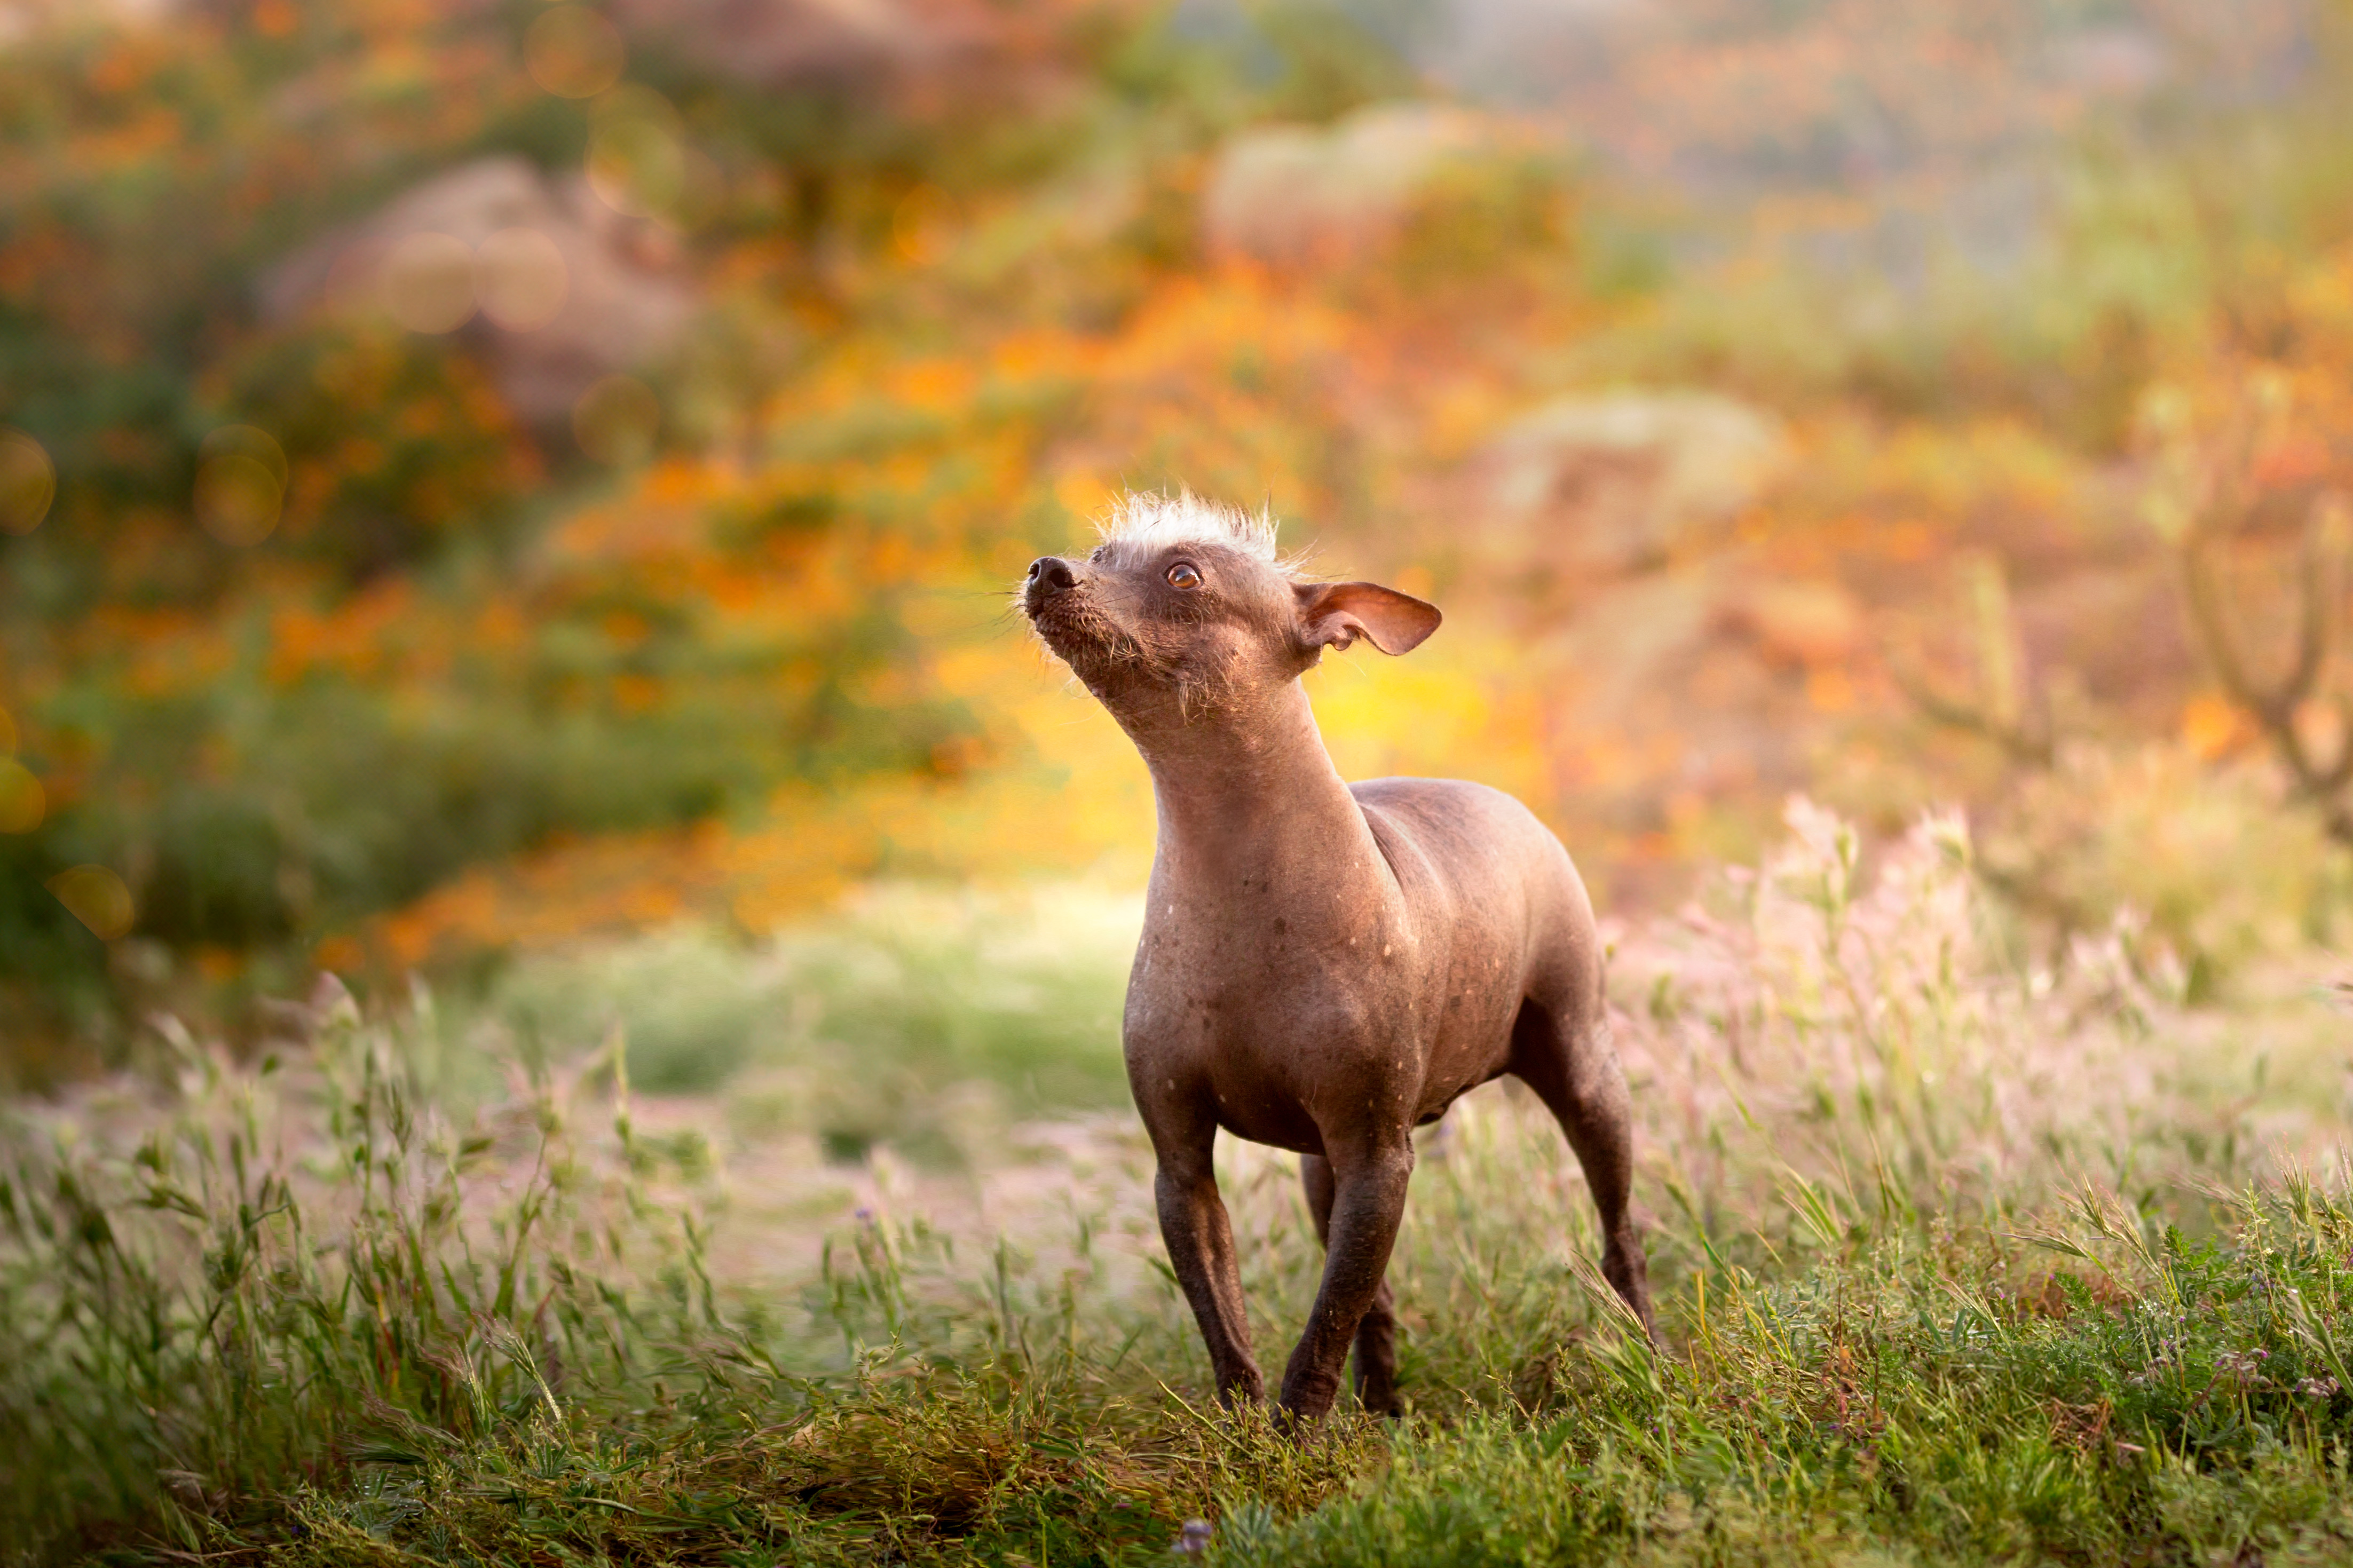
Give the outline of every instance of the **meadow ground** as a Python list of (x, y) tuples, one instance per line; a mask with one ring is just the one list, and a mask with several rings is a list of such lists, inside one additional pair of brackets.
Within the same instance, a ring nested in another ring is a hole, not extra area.
[[(2124, 931), (2040, 953), (1982, 896), (1959, 826), (1935, 818), (1862, 864), (1843, 824), (1799, 804), (1781, 847), (1674, 919), (1616, 933), (1617, 1027), (1644, 1118), (1644, 1186), (1664, 1344), (1631, 1333), (1593, 1268), (1591, 1222), (1573, 1162), (1528, 1100), (1490, 1088), (1427, 1137), (1396, 1262), (1410, 1415), (1390, 1426), (1346, 1412), (1302, 1440), (1209, 1402), (1204, 1359), (1151, 1232), (1146, 1151), (1123, 1108), (1108, 1019), (1133, 903), (1080, 889), (1008, 907), (896, 894), (751, 955), (683, 939), (612, 969), (674, 1015), (636, 1014), (660, 1093), (634, 1091), (627, 1034), (565, 1049), (581, 971), (521, 974), (476, 1017), (362, 1016), (332, 988), (287, 1016), (283, 1047), (241, 1063), (169, 1026), (148, 1070), (9, 1113), (0, 1151), (0, 1524), (9, 1562), (356, 1563), (1064, 1563), (1167, 1561), (1187, 1519), (1210, 1521), (1209, 1563), (2276, 1563), (2343, 1560), (2353, 1539), (2353, 1200), (2335, 1149), (2347, 1118), (2342, 998), (2324, 954), (2274, 961), (2201, 1007)], [(1288, 1155), (1229, 1145), (1224, 1163), (1262, 1360), (1285, 1354), (1319, 1265)], [(693, 1041), (735, 1051), (715, 1085), (690, 1072)]]

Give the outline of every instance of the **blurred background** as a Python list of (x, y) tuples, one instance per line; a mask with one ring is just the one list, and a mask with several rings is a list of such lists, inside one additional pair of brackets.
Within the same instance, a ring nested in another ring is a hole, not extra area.
[(1335, 657), (1310, 682), (1343, 772), (1468, 775), (1516, 792), (1556, 827), (1615, 920), (1674, 909), (1711, 864), (1755, 858), (1797, 792), (1887, 837), (1935, 805), (1963, 806), (2021, 963), (2062, 963), (2074, 936), (2110, 932), (2195, 1004), (2346, 930), (2353, 749), (2337, 661), (2353, 446), (2353, 12), (2327, 0), (0, 0), (0, 1085), (41, 1091), (135, 1060), (159, 1014), (257, 1048), (323, 968), (483, 1056), (590, 1047), (621, 1029), (643, 1089), (730, 1092), (731, 1115), (798, 1130), (835, 1159), (939, 1148), (967, 1084), (1025, 1113), (1122, 1104), (1115, 1017), (1153, 829), (1142, 766), (1007, 609), (1030, 557), (1080, 546), (1108, 496), (1176, 485), (1275, 513), (1317, 569), (1386, 580), (1446, 608), (1445, 633), (1408, 660)]

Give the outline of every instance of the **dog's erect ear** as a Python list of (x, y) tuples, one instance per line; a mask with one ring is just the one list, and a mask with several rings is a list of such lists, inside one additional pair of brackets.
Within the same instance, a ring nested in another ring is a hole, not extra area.
[(1366, 582), (1295, 584), (1299, 619), (1303, 643), (1310, 647), (1348, 648), (1358, 637), (1366, 637), (1383, 652), (1393, 656), (1407, 653), (1423, 642), (1438, 628), (1443, 617), (1434, 605), (1394, 590)]

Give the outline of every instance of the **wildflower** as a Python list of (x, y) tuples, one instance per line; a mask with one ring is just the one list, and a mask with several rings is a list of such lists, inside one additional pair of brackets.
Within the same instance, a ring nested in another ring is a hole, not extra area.
[(1188, 1557), (1198, 1557), (1206, 1554), (1213, 1531), (1210, 1522), (1202, 1519), (1191, 1519), (1183, 1522), (1178, 1540), (1171, 1549), (1173, 1553)]
[(2295, 1391), (2299, 1394), (2316, 1400), (2325, 1400), (2332, 1398), (2339, 1392), (2339, 1384), (2333, 1376), (2302, 1378), (2295, 1385)]
[(1949, 864), (1966, 868), (1971, 861), (1972, 848), (1967, 818), (1960, 812), (1948, 810), (1926, 812), (1919, 820), (1915, 831), (1920, 838)]
[(2176, 1363), (2180, 1342), (2171, 1336), (2159, 1338), (2153, 1348), (2147, 1366), (2140, 1373), (2133, 1375), (2127, 1380), (2136, 1385), (2146, 1387), (2153, 1384)]

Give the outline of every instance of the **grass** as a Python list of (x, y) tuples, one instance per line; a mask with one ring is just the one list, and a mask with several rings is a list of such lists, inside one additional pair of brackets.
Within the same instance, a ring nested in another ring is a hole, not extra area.
[[(2195, 1013), (2126, 933), (2031, 964), (1978, 892), (1958, 830), (1931, 822), (1860, 876), (1853, 839), (1835, 820), (1799, 807), (1788, 843), (1703, 911), (1618, 939), (1619, 1026), (1641, 1108), (1664, 1347), (1632, 1333), (1593, 1272), (1589, 1216), (1557, 1137), (1523, 1099), (1491, 1090), (1426, 1142), (1396, 1261), (1410, 1415), (1392, 1428), (1346, 1412), (1302, 1442), (1206, 1401), (1207, 1366), (1152, 1239), (1136, 1135), (1112, 1120), (948, 1177), (980, 1193), (969, 1222), (944, 1220), (917, 1188), (807, 1222), (825, 1233), (813, 1266), (762, 1260), (747, 1142), (712, 1141), (632, 1096), (626, 1036), (583, 1058), (545, 1058), (457, 1120), (432, 1090), (448, 1076), (423, 1014), (364, 1020), (330, 988), (273, 1058), (239, 1065), (178, 1036), (164, 1069), (47, 1107), (15, 1106), (0, 1145), (0, 1546), (10, 1562), (356, 1563), (1069, 1563), (1165, 1561), (1187, 1518), (1214, 1522), (1208, 1560), (1229, 1563), (2007, 1562), (2252, 1563), (2341, 1560), (2353, 1542), (2353, 1184), (2321, 1154), (2337, 1134), (2336, 1024), (2309, 995)], [(1317, 1262), (1288, 1156), (1235, 1147), (1224, 1163), (1262, 1357), (1279, 1359), (1306, 1307)]]
[(854, 1162), (880, 1144), (930, 1165), (962, 1163), (973, 1138), (963, 1123), (1088, 1111), (1127, 1104), (1117, 1025), (1142, 907), (1136, 899), (1081, 885), (992, 895), (892, 886), (868, 890), (827, 921), (752, 945), (691, 928), (525, 961), (500, 978), (475, 1010), (470, 1030), (491, 1055), (533, 1055), (551, 1043), (600, 1038), (616, 1027), (627, 1034), (633, 1081), (652, 1093), (697, 1093), (726, 1089), (739, 1128), (765, 1137), (792, 1131), (815, 1135), (836, 1159)]

